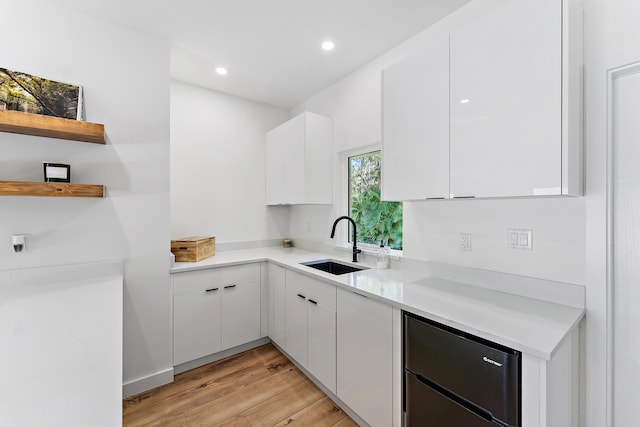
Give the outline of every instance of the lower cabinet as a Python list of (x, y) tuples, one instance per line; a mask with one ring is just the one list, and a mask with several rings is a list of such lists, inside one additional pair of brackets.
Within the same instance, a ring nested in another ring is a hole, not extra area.
[(285, 330), (286, 338), (285, 350), (302, 366), (334, 393), (336, 392), (336, 287), (332, 285), (286, 269), (286, 299), (285, 310), (286, 326)]
[(173, 275), (173, 364), (177, 365), (203, 357), (230, 348), (256, 340), (260, 337), (261, 315), (261, 296), (260, 263), (177, 273)]
[(268, 263), (267, 268), (268, 315), (268, 337), (282, 348), (286, 348), (285, 341), (285, 303), (286, 299), (285, 276), (285, 268), (272, 263)]
[(386, 427), (393, 425), (393, 310), (391, 306), (347, 290), (337, 289), (337, 396), (343, 401), (365, 421), (373, 427), (379, 426)]
[(174, 295), (173, 300), (174, 309), (173, 322), (173, 363), (176, 365), (221, 351), (221, 338), (220, 319), (221, 315), (220, 300), (221, 293), (218, 287), (205, 290), (178, 295)]
[(221, 300), (221, 349), (224, 350), (230, 348), (256, 340), (260, 337), (261, 316), (260, 281), (254, 282), (234, 284), (223, 286)]

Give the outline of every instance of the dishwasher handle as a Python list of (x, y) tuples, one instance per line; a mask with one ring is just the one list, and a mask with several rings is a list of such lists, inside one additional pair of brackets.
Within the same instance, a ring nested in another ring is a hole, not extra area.
[(503, 427), (515, 427), (497, 418), (489, 411), (460, 396), (419, 374), (406, 370), (410, 373), (415, 376), (418, 381), (424, 385), (432, 389), (457, 404), (463, 407), (486, 421), (491, 422)]

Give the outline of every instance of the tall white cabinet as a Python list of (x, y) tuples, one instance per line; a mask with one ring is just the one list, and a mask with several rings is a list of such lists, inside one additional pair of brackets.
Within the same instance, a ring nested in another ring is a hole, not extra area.
[(372, 427), (388, 427), (394, 425), (393, 420), (393, 308), (387, 304), (338, 288), (337, 302), (337, 396), (343, 401)]
[(386, 200), (417, 200), (449, 197), (449, 37), (441, 37), (433, 40), (418, 53), (384, 70), (383, 75), (383, 107), (382, 198)]
[(305, 112), (266, 133), (266, 205), (297, 204), (331, 204), (333, 193), (333, 122), (331, 118), (309, 112)]

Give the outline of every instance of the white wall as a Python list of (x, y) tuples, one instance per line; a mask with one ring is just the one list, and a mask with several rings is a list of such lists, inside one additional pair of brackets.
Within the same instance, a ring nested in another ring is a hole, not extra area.
[(265, 202), (265, 132), (286, 121), (288, 117), (287, 112), (278, 108), (257, 103), (172, 80), (171, 88), (171, 238), (208, 235), (216, 236), (216, 244), (236, 242), (253, 242), (288, 237), (289, 208), (285, 207), (266, 207)]
[[(557, 198), (521, 199), (458, 201), (435, 201), (406, 203), (404, 211), (404, 256), (411, 258), (455, 264), (578, 284), (584, 284), (585, 202), (582, 198), (561, 199)], [(415, 51), (436, 34), (446, 34), (500, 4), (505, 0), (477, 0), (376, 59), (342, 80), (294, 108), (293, 115), (306, 110), (330, 116), (334, 119), (336, 153), (381, 142), (381, 70)], [(331, 244), (327, 226), (337, 215), (345, 213), (333, 208), (304, 206), (291, 208), (291, 234), (294, 239), (323, 239), (324, 243)], [(533, 252), (506, 249), (508, 227), (533, 229)], [(461, 252), (458, 248), (460, 233), (472, 233), (472, 252)]]
[[(586, 202), (587, 230), (586, 234), (587, 254), (586, 260), (587, 306), (588, 311), (586, 339), (587, 343), (587, 394), (586, 417), (588, 427), (623, 427), (637, 424), (637, 419), (618, 419), (611, 425), (611, 412), (607, 413), (607, 367), (610, 362), (607, 358), (606, 345), (610, 325), (607, 321), (607, 282), (606, 244), (607, 234), (606, 202), (607, 120), (607, 71), (640, 60), (640, 50), (637, 45), (640, 40), (640, 27), (637, 23), (640, 18), (640, 3), (632, 0), (586, 0), (585, 19), (585, 66), (586, 78), (587, 192)], [(640, 379), (636, 379), (636, 390), (640, 385)]]
[[(169, 47), (164, 43), (68, 10), (32, 0), (21, 2), (19, 10), (31, 12), (26, 15), (19, 13), (14, 1), (0, 0), (0, 10), (5, 11), (2, 27), (4, 36), (0, 48), (2, 66), (84, 86), (88, 120), (105, 124), (108, 140), (107, 146), (1, 133), (0, 180), (42, 181), (42, 160), (70, 162), (72, 182), (106, 184), (106, 199), (77, 199), (34, 197), (0, 197), (0, 266), (0, 270), (116, 259), (123, 259), (125, 267), (124, 325), (124, 382), (171, 369), (169, 251)], [(14, 233), (30, 233), (32, 237), (31, 253), (15, 255), (10, 248), (10, 236)]]

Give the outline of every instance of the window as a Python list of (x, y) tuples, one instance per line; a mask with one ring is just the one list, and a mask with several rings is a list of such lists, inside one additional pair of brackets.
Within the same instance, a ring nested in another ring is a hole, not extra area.
[[(381, 153), (380, 150), (348, 157), (348, 198), (349, 202), (348, 207), (349, 216), (356, 222), (358, 234), (358, 243), (371, 244), (377, 248), (381, 242), (392, 249), (402, 250), (402, 203), (381, 201)], [(352, 232), (349, 232), (349, 241), (352, 242)]]

